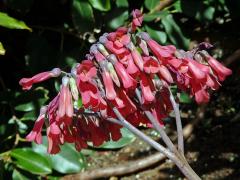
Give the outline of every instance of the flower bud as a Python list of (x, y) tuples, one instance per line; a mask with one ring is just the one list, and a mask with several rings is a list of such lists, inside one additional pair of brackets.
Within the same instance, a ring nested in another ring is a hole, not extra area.
[(116, 72), (114, 68), (112, 63), (111, 62), (107, 62), (107, 69), (109, 72), (112, 79), (117, 86), (120, 87), (120, 82)]
[(98, 49), (105, 57), (109, 55), (109, 54), (105, 47), (100, 43), (98, 43), (97, 46)]
[(74, 100), (77, 101), (79, 97), (79, 93), (77, 87), (75, 79), (72, 77), (69, 79), (70, 89)]

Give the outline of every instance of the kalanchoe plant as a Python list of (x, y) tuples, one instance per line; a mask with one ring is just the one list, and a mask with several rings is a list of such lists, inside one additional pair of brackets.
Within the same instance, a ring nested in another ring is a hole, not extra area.
[[(136, 135), (151, 145), (156, 149), (161, 152), (174, 162), (188, 179), (200, 179), (188, 164), (184, 156), (184, 151), (182, 127), (178, 105), (175, 100), (170, 90), (170, 86), (175, 85), (182, 91), (187, 92), (194, 97), (197, 103), (205, 103), (209, 101), (209, 89), (215, 90), (219, 88), (221, 82), (225, 80), (226, 76), (231, 75), (231, 70), (225, 67), (214, 58), (208, 54), (207, 50), (213, 46), (207, 43), (202, 43), (196, 48), (190, 51), (177, 50), (173, 45), (162, 46), (155, 41), (145, 32), (141, 32), (137, 29), (142, 25), (143, 16), (139, 10), (132, 11), (133, 20), (128, 27), (120, 27), (114, 32), (102, 34), (97, 43), (92, 45), (89, 52), (86, 56), (86, 60), (82, 60), (80, 63), (73, 67), (70, 73), (64, 72), (57, 68), (50, 71), (41, 73), (36, 75), (31, 78), (23, 78), (20, 83), (24, 90), (29, 90), (34, 83), (41, 82), (52, 77), (62, 77), (62, 83), (60, 91), (54, 99), (46, 106), (42, 107), (39, 117), (36, 121), (33, 130), (27, 135), (27, 140), (34, 141), (39, 144), (43, 143), (41, 133), (44, 122), (47, 127), (48, 149), (48, 153), (55, 154), (60, 151), (60, 146), (65, 143), (74, 143), (78, 151), (87, 147), (87, 143), (91, 142), (95, 146), (99, 146), (105, 142), (111, 140), (116, 141), (121, 138), (120, 128), (126, 127)], [(163, 118), (167, 118), (171, 111), (175, 112), (178, 137), (178, 145), (176, 148), (164, 130)], [(156, 129), (159, 133), (166, 146), (166, 148), (153, 140), (137, 129), (140, 124)], [(78, 100), (81, 100), (83, 105), (78, 107)]]

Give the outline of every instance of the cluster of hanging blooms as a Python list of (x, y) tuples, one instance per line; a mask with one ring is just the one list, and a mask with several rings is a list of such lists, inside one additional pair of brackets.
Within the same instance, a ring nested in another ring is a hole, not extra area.
[[(162, 126), (163, 120), (173, 109), (169, 98), (170, 94), (168, 86), (177, 85), (179, 90), (187, 92), (192, 96), (194, 96), (197, 103), (205, 103), (209, 101), (209, 89), (215, 90), (219, 88), (221, 82), (225, 80), (226, 76), (231, 75), (231, 70), (225, 67), (206, 52), (212, 46), (207, 43), (202, 43), (196, 48), (190, 51), (177, 50), (173, 45), (162, 46), (155, 41), (145, 32), (137, 32), (137, 27), (141, 26), (143, 19), (143, 15), (138, 9), (132, 12), (133, 20), (128, 27), (120, 27), (115, 32), (105, 33), (100, 37), (98, 42), (92, 45), (89, 52), (84, 60), (71, 69), (70, 73), (63, 72), (58, 68), (45, 72), (36, 75), (31, 78), (24, 78), (19, 81), (24, 90), (29, 90), (34, 83), (38, 83), (53, 77), (62, 77), (62, 83), (60, 91), (57, 95), (48, 105), (41, 108), (40, 115), (36, 121), (32, 131), (27, 135), (27, 140), (34, 141), (39, 144), (42, 143), (42, 128), (44, 123), (47, 126), (48, 152), (54, 155), (60, 151), (60, 145), (66, 143), (74, 143), (77, 150), (88, 147), (87, 146), (90, 141), (94, 146), (98, 146), (107, 141), (111, 140), (115, 141), (121, 138), (120, 125), (107, 121), (108, 118), (117, 118), (113, 111), (113, 107), (117, 108), (126, 120), (135, 126), (143, 125), (151, 127), (151, 123), (145, 115), (143, 110), (149, 110)], [(136, 89), (140, 94), (140, 98), (136, 98)], [(79, 106), (79, 101), (82, 101), (82, 106)]]

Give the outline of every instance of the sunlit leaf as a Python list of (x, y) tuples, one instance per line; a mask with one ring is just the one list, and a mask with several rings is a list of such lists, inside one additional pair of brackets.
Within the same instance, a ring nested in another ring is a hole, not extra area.
[(155, 20), (157, 18), (161, 19), (169, 14), (169, 12), (164, 10), (165, 11), (161, 11), (145, 14), (144, 16), (144, 20), (145, 22), (149, 22)]
[(172, 43), (178, 47), (179, 48), (183, 48), (188, 49), (189, 43), (190, 42), (189, 39), (184, 36), (182, 31), (180, 27), (178, 25), (173, 18), (171, 14), (169, 14), (162, 19), (162, 23), (168, 36)]
[(52, 172), (51, 167), (47, 159), (43, 156), (35, 152), (30, 148), (20, 148), (12, 150), (10, 154), (13, 159), (13, 161), (16, 165), (16, 166), (33, 174), (49, 174)]
[(9, 16), (5, 13), (0, 12), (0, 26), (2, 26), (6, 28), (13, 29), (25, 29), (31, 31), (32, 31), (31, 28), (30, 28), (22, 21), (20, 21), (16, 19)]
[(145, 0), (144, 3), (145, 7), (149, 10), (151, 10), (149, 11), (153, 10), (156, 6), (157, 5), (161, 2), (158, 0)]
[(129, 4), (127, 0), (116, 0), (116, 4), (118, 8), (123, 7), (128, 7), (129, 5)]
[(167, 36), (165, 32), (153, 29), (146, 25), (145, 27), (147, 31), (151, 37), (152, 38), (162, 44), (166, 43), (167, 37)]
[(4, 48), (2, 43), (0, 41), (0, 55), (5, 55), (5, 51), (6, 52)]
[(89, 1), (94, 8), (101, 11), (109, 11), (111, 9), (111, 5), (110, 0), (89, 0)]
[(129, 15), (127, 10), (125, 11), (119, 12), (120, 14), (116, 16), (108, 22), (108, 26), (113, 29), (115, 29), (123, 25), (126, 20), (128, 19), (128, 15)]
[(51, 165), (52, 165), (53, 169), (61, 173), (74, 173), (78, 172), (82, 169), (86, 167), (86, 164), (84, 156), (81, 152), (77, 152), (72, 144), (65, 144), (61, 146), (61, 152), (55, 155), (53, 155), (47, 154), (47, 138), (45, 137), (43, 137), (43, 144), (37, 145), (39, 144), (32, 143), (33, 149), (34, 151), (39, 153), (45, 156), (48, 160)]

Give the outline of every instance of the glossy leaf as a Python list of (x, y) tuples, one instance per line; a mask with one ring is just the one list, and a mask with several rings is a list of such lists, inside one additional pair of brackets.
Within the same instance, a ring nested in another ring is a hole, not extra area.
[(4, 48), (2, 43), (0, 41), (0, 55), (5, 55), (5, 51), (6, 52)]
[(45, 137), (43, 137), (43, 144), (37, 145), (39, 144), (32, 143), (33, 149), (34, 151), (39, 153), (43, 155), (48, 158), (49, 163), (51, 164), (53, 169), (61, 173), (74, 173), (78, 172), (82, 169), (85, 168), (86, 164), (84, 156), (81, 152), (77, 152), (72, 144), (65, 144), (61, 146), (61, 152), (55, 155), (53, 155), (47, 154), (47, 138)]
[(14, 109), (18, 111), (27, 112), (29, 112), (35, 110), (39, 111), (38, 110), (48, 99), (48, 90), (47, 90), (43, 88), (39, 87), (33, 91), (25, 92), (27, 93), (20, 94), (16, 96), (16, 104), (17, 104)]
[(162, 19), (162, 23), (168, 36), (172, 43), (178, 47), (179, 48), (183, 48), (188, 49), (189, 43), (190, 42), (189, 39), (184, 36), (181, 29), (180, 28), (173, 18), (174, 17), (170, 14), (169, 14)]
[(30, 28), (22, 21), (20, 21), (16, 19), (9, 16), (5, 13), (0, 12), (0, 26), (2, 26), (6, 28), (13, 29), (25, 29), (31, 31), (32, 31), (31, 28)]
[(89, 1), (94, 8), (101, 11), (109, 11), (111, 9), (111, 5), (110, 0), (89, 0)]
[(22, 169), (30, 172), (33, 174), (49, 174), (52, 172), (51, 167), (47, 159), (43, 156), (35, 152), (30, 148), (18, 148), (20, 149), (16, 149), (12, 150), (10, 154), (13, 159), (16, 159), (13, 161), (16, 165), (16, 166)]
[(167, 39), (167, 36), (165, 32), (153, 29), (146, 25), (145, 27), (147, 31), (151, 37), (152, 38), (162, 44), (165, 44)]
[(126, 11), (122, 11), (122, 12), (119, 11), (120, 14), (119, 15), (114, 17), (113, 19), (109, 20), (108, 25), (110, 28), (115, 29), (123, 25), (126, 20), (127, 20), (129, 15), (127, 9)]
[(73, 0), (72, 8), (73, 20), (73, 21), (75, 28), (81, 32), (91, 31), (93, 29), (94, 17), (92, 8), (88, 1), (84, 0)]
[(106, 142), (100, 146), (96, 148), (111, 149), (116, 149), (121, 148), (133, 142), (136, 138), (128, 129), (124, 128), (121, 129), (122, 138), (117, 141), (110, 141)]
[(125, 8), (129, 6), (129, 4), (127, 0), (116, 0), (116, 4), (118, 8), (122, 7), (122, 8), (126, 7)]
[(156, 6), (157, 5), (161, 2), (158, 0), (145, 0), (144, 3), (145, 7), (149, 10), (151, 10), (149, 11), (153, 10)]
[(150, 22), (156, 19), (157, 18), (161, 19), (169, 14), (169, 12), (164, 10), (162, 11), (150, 13), (144, 15), (144, 21), (146, 22)]

